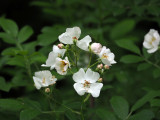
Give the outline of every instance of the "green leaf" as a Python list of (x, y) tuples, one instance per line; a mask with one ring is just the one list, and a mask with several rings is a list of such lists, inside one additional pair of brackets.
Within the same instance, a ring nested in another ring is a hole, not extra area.
[(4, 32), (0, 32), (0, 38), (5, 42), (9, 44), (15, 44), (16, 42), (14, 38), (10, 35), (9, 34)]
[(20, 99), (23, 103), (24, 104), (24, 108), (38, 110), (36, 111), (41, 111), (41, 106), (39, 102), (37, 101), (32, 100), (30, 99), (24, 98), (20, 98)]
[(118, 80), (122, 83), (126, 83), (128, 81), (127, 77), (128, 79), (126, 72), (122, 71), (118, 72), (115, 74), (117, 79)]
[(153, 65), (146, 63), (141, 63), (143, 64), (139, 64), (137, 70), (140, 71), (145, 70), (151, 67)]
[(97, 111), (96, 109), (96, 114), (100, 119), (101, 120), (116, 120), (116, 119), (115, 115), (111, 112), (105, 109), (98, 109)]
[(114, 111), (119, 118), (124, 119), (127, 117), (129, 110), (129, 104), (128, 103), (123, 97), (119, 96), (113, 96), (110, 101), (111, 104)]
[(146, 103), (151, 100), (155, 97), (160, 96), (160, 91), (150, 91), (150, 92), (145, 95), (145, 96), (140, 99), (132, 106), (131, 110), (132, 112), (138, 109), (144, 105)]
[(21, 43), (25, 42), (28, 38), (29, 40), (29, 38), (33, 33), (33, 29), (29, 26), (25, 26), (19, 31), (18, 38), (18, 42)]
[(9, 92), (10, 88), (11, 88), (11, 84), (7, 83), (6, 82), (4, 78), (2, 77), (0, 77), (0, 90), (7, 92)]
[(119, 47), (123, 48), (135, 53), (140, 54), (140, 50), (139, 49), (133, 42), (133, 41), (128, 38), (129, 39), (125, 39), (117, 40), (116, 43)]
[(160, 99), (153, 99), (150, 101), (151, 107), (157, 106), (155, 107), (160, 107)]
[(112, 39), (116, 39), (122, 37), (133, 30), (135, 25), (135, 21), (134, 20), (129, 19), (127, 20), (122, 21), (117, 23), (119, 24), (117, 24), (113, 27), (111, 31), (110, 36)]
[(77, 120), (75, 114), (73, 112), (69, 111), (65, 111), (65, 116), (70, 120)]
[(140, 62), (144, 60), (143, 58), (135, 55), (126, 55), (122, 57), (121, 57), (120, 61), (124, 63), (136, 63)]
[(160, 69), (154, 69), (153, 74), (154, 78), (159, 78), (160, 76)]
[(107, 89), (112, 89), (114, 87), (111, 85), (104, 85), (102, 89), (102, 91), (109, 90)]
[(154, 113), (150, 110), (144, 110), (130, 117), (129, 120), (153, 120), (154, 116)]
[(4, 49), (1, 54), (4, 55), (15, 56), (17, 53), (18, 49), (14, 47), (9, 47), (5, 49)]
[(45, 27), (41, 30), (42, 32), (43, 33), (38, 36), (38, 44), (42, 46), (47, 46), (51, 44), (52, 44), (58, 40), (58, 36), (63, 32), (64, 32), (64, 30), (62, 26), (57, 26), (59, 25), (50, 27)]
[(16, 37), (18, 33), (18, 28), (17, 24), (13, 21), (9, 19), (1, 18), (0, 19), (0, 25), (5, 32), (13, 36), (14, 37)]
[(22, 110), (20, 113), (20, 120), (31, 120), (35, 118), (39, 115), (40, 115), (41, 112), (34, 109), (24, 109), (26, 110)]
[(8, 59), (10, 60), (6, 63), (9, 65), (17, 66), (24, 67), (25, 67), (25, 61), (23, 56), (15, 56), (15, 57)]
[(0, 109), (12, 111), (20, 111), (22, 109), (23, 105), (20, 101), (13, 99), (0, 99)]

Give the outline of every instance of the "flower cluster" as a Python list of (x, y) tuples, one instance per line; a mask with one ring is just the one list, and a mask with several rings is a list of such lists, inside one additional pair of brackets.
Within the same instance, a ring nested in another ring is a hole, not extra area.
[(160, 37), (158, 31), (154, 30), (155, 29), (150, 29), (150, 31), (145, 35), (143, 45), (147, 50), (148, 53), (153, 53), (157, 51), (160, 43)]
[[(79, 95), (84, 95), (85, 93), (89, 93), (94, 97), (98, 97), (100, 93), (101, 88), (103, 87), (102, 78), (100, 78), (101, 71), (100, 73), (99, 70), (106, 69), (104, 70), (109, 69), (109, 66), (116, 63), (114, 54), (110, 51), (110, 49), (105, 46), (103, 46), (99, 43), (92, 43), (91, 45), (92, 40), (90, 36), (88, 35), (83, 38), (79, 40), (81, 33), (81, 31), (79, 27), (75, 27), (71, 28), (67, 28), (65, 32), (61, 34), (58, 38), (60, 42), (61, 43), (56, 46), (54, 44), (53, 49), (49, 54), (45, 64), (42, 64), (43, 67), (50, 67), (50, 71), (51, 70), (55, 69), (59, 75), (66, 75), (68, 71), (68, 70), (72, 71), (72, 68), (76, 67), (78, 71), (74, 73), (72, 72), (75, 83), (73, 86), (76, 91)], [(78, 68), (77, 63), (78, 59), (77, 56), (78, 52), (73, 48), (78, 48), (91, 54), (95, 54), (98, 58), (97, 63), (96, 61), (94, 65), (99, 64), (95, 70), (96, 72), (95, 72), (91, 69), (92, 65), (89, 64), (87, 68)], [(39, 89), (42, 87), (47, 87), (47, 86), (55, 84), (57, 80), (58, 79), (51, 75), (51, 72), (47, 70), (45, 71), (36, 72), (34, 77), (33, 77), (36, 88)], [(70, 58), (69, 52), (72, 52), (74, 56), (73, 60), (71, 56)], [(46, 90), (47, 92), (50, 90)]]

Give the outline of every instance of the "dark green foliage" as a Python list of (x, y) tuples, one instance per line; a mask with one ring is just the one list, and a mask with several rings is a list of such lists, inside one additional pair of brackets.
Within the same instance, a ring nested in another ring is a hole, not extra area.
[[(28, 1), (28, 8), (36, 8), (36, 14), (34, 15), (38, 17), (38, 20), (33, 20), (35, 16), (31, 16), (33, 21), (28, 22), (29, 18), (26, 20), (22, 18), (22, 24), (14, 21), (20, 21), (16, 15), (11, 19), (8, 14), (5, 15), (0, 13), (0, 49), (1, 49), (0, 64), (0, 120), (81, 120), (81, 115), (78, 114), (70, 110), (70, 108), (76, 111), (81, 111), (81, 103), (84, 98), (78, 95), (73, 88), (72, 74), (68, 72), (67, 76), (62, 76), (53, 71), (52, 72), (58, 79), (57, 84), (51, 88), (53, 91), (52, 96), (57, 102), (49, 98), (50, 94), (43, 93), (45, 89), (37, 90), (34, 86), (32, 77), (36, 71), (44, 70), (50, 68), (41, 67), (41, 64), (44, 64), (49, 53), (52, 50), (53, 44), (58, 44), (58, 36), (64, 32), (66, 28), (77, 26), (81, 28), (83, 34), (80, 39), (89, 34), (92, 38), (92, 41), (99, 42), (103, 45), (108, 46), (115, 55), (116, 64), (112, 66), (103, 75), (103, 81), (104, 85), (99, 98), (94, 99), (94, 105), (91, 104), (92, 99), (85, 103), (83, 112), (84, 114), (85, 120), (160, 120), (159, 110), (160, 108), (160, 57), (160, 50), (153, 54), (148, 54), (142, 44), (144, 39), (144, 35), (152, 28), (160, 30), (160, 0), (76, 0), (35, 0), (33, 1)], [(85, 56), (89, 55), (81, 53), (80, 61), (84, 61)], [(82, 66), (86, 64), (83, 62)]]

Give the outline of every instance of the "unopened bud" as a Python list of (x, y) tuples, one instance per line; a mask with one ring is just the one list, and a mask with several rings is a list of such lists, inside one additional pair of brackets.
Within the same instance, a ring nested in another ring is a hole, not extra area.
[(109, 66), (107, 65), (104, 66), (105, 69), (109, 69)]
[(96, 54), (100, 53), (102, 49), (102, 45), (99, 43), (92, 43), (91, 46), (91, 50)]
[(98, 70), (99, 69), (102, 69), (103, 68), (103, 64), (101, 64), (97, 65)]
[(50, 88), (46, 88), (45, 91), (47, 93), (51, 92), (50, 91)]
[(64, 46), (61, 42), (59, 45), (58, 43), (58, 48), (62, 49)]
[(99, 82), (101, 83), (103, 79), (101, 78), (99, 78), (98, 81)]

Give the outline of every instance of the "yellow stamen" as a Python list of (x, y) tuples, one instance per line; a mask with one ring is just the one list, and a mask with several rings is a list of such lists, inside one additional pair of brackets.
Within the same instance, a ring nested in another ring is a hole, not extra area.
[(43, 77), (42, 83), (45, 84), (46, 79), (44, 78)]
[(108, 57), (106, 53), (105, 52), (102, 56), (103, 60), (104, 58), (107, 59)]
[(84, 87), (87, 88), (85, 87), (89, 88), (90, 86), (90, 82), (89, 82), (85, 80), (85, 84), (84, 82), (83, 87)]
[(154, 37), (152, 37), (152, 40), (148, 43), (151, 44), (157, 39)]

